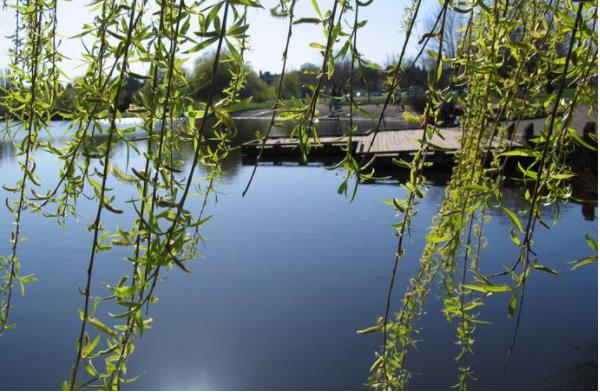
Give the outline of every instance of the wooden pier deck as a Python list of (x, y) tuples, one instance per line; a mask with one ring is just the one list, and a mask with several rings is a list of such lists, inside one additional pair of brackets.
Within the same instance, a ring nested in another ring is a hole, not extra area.
[[(357, 156), (368, 154), (379, 156), (395, 156), (415, 153), (419, 148), (423, 131), (419, 129), (401, 130), (373, 132), (361, 135), (352, 136), (352, 148)], [(455, 128), (446, 128), (441, 131), (443, 138), (437, 135), (430, 141), (433, 145), (433, 150), (447, 154), (452, 156), (460, 147), (461, 132)], [(290, 155), (299, 149), (299, 143), (297, 139), (286, 137), (268, 137), (265, 143), (265, 154)], [(340, 152), (343, 147), (347, 145), (347, 136), (321, 136), (316, 144), (314, 138), (309, 138), (311, 145), (317, 152), (326, 154)], [(254, 140), (243, 144), (242, 149), (243, 153), (250, 156), (258, 154), (262, 142)], [(498, 139), (493, 141), (493, 148), (508, 148), (510, 143), (508, 139)], [(513, 147), (519, 147), (521, 143), (513, 143)]]
[[(422, 129), (404, 129), (402, 130), (390, 130), (356, 135), (352, 137), (352, 148), (356, 156), (372, 155), (376, 157), (406, 157), (414, 154), (419, 148), (423, 131)], [(538, 119), (524, 119), (516, 124), (511, 121), (503, 121), (500, 125), (511, 128), (507, 131), (507, 138), (496, 138), (491, 145), (495, 149), (519, 148), (527, 144), (529, 139), (543, 132), (545, 119)], [(431, 141), (433, 145), (429, 153), (436, 155), (439, 161), (452, 157), (460, 147), (461, 131), (456, 128), (443, 128), (440, 132), (443, 137), (435, 135)], [(288, 137), (270, 137), (266, 140), (264, 152), (266, 156), (296, 158), (300, 158), (299, 140)], [(348, 141), (345, 136), (320, 136), (317, 144), (313, 138), (309, 138), (312, 148), (311, 154), (323, 156), (333, 156), (341, 154)], [(597, 112), (593, 112), (592, 116), (588, 115), (588, 107), (581, 105), (575, 111), (571, 125), (582, 137), (588, 132), (597, 132)], [(258, 139), (242, 144), (242, 154), (251, 159), (259, 153), (261, 144)], [(512, 145), (509, 139), (514, 134)]]
[[(359, 138), (355, 152), (359, 155), (370, 153), (376, 155), (385, 155), (415, 152), (419, 149), (423, 132), (424, 131), (420, 130), (386, 131), (380, 132), (376, 134), (372, 133)], [(451, 128), (442, 130), (443, 139), (437, 135), (429, 141), (438, 148), (451, 154), (460, 148), (460, 133), (457, 129)]]

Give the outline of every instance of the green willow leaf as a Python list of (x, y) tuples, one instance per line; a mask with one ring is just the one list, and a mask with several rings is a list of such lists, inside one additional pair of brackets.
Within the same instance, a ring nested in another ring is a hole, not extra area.
[(381, 325), (378, 325), (374, 326), (359, 330), (356, 331), (357, 334), (362, 334), (360, 335), (368, 334), (381, 331), (382, 330), (382, 326)]
[(591, 256), (580, 259), (568, 263), (572, 264), (571, 271), (575, 270), (581, 267), (582, 266), (597, 262), (598, 258), (597, 256)]
[(510, 286), (506, 285), (481, 285), (465, 284), (461, 287), (471, 290), (486, 293), (496, 293), (509, 292), (514, 290), (514, 288)]
[(542, 265), (537, 263), (533, 263), (532, 266), (535, 269), (544, 272), (554, 275), (558, 275), (559, 274), (558, 271), (557, 271), (553, 269)]
[(502, 207), (502, 209), (505, 214), (512, 222), (517, 229), (522, 233), (524, 233), (524, 228), (520, 220), (514, 212), (509, 209), (505, 207)]
[(517, 297), (516, 295), (512, 295), (508, 303), (508, 316), (511, 317), (513, 316), (515, 311), (517, 307)]
[(293, 23), (294, 25), (301, 24), (321, 24), (322, 22), (322, 20), (318, 18), (312, 18), (306, 17), (304, 18), (300, 18), (296, 19)]

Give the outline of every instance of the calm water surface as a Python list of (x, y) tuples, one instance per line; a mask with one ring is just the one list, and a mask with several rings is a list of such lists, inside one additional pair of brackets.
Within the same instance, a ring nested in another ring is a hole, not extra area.
[[(316, 165), (262, 165), (246, 198), (240, 196), (252, 168), (241, 164), (240, 155), (233, 155), (227, 162), (216, 204), (213, 199), (209, 210), (214, 216), (204, 228), (206, 243), (201, 250), (203, 257), (191, 264), (192, 275), (176, 270), (166, 272), (157, 292), (161, 300), (150, 309), (155, 325), (138, 341), (129, 365), (129, 375), (144, 374), (130, 389), (362, 389), (381, 337), (373, 335), (359, 336), (354, 331), (371, 325), (382, 312), (396, 241), (391, 225), (398, 219), (382, 199), (402, 196), (402, 191), (394, 182), (363, 184), (354, 203), (336, 193), (342, 174)], [(488, 297), (480, 317), (492, 323), (478, 327), (476, 353), (470, 363), (478, 379), (470, 385), (477, 389), (553, 389), (594, 387), (597, 350), (597, 266), (593, 264), (571, 272), (565, 262), (589, 255), (583, 233), (597, 234), (597, 210), (570, 203), (563, 207), (558, 225), (549, 231), (540, 227), (536, 233), (536, 250), (542, 263), (560, 271), (559, 277), (532, 272), (518, 342), (507, 378), (502, 373), (504, 358), (510, 342), (514, 321), (506, 317), (507, 296)], [(28, 239), (19, 247), (24, 273), (34, 273), (40, 281), (29, 285), (25, 297), (16, 297), (11, 315), (18, 328), (0, 337), (0, 389), (56, 389), (67, 376), (74, 359), (79, 323), (77, 312), (83, 305), (77, 288), (83, 285), (92, 236), (86, 229), (96, 207), (82, 198), (79, 207), (81, 218), (69, 220), (64, 228), (59, 228), (54, 220), (25, 213), (21, 230)], [(410, 387), (444, 389), (456, 383), (454, 328), (440, 313), (441, 288), (434, 287), (427, 313), (420, 321), (419, 352), (410, 352), (409, 366), (416, 373)], [(397, 300), (415, 272), (425, 236), (444, 194), (443, 178), (433, 183), (413, 223), (413, 237), (399, 267)], [(490, 211), (494, 219), (484, 227), (490, 244), (482, 254), (481, 269), (491, 273), (514, 261), (517, 252), (507, 235), (512, 224), (498, 211)], [(103, 283), (112, 284), (130, 271), (126, 250), (118, 248), (98, 256), (94, 279), (95, 294), (103, 293)], [(17, 180), (18, 168), (11, 145), (2, 144), (0, 151), (1, 183), (12, 184)], [(43, 152), (34, 154), (46, 189), (54, 185), (59, 164)], [(11, 216), (4, 207), (0, 211), (0, 253), (8, 255)], [(140, 158), (119, 145), (113, 156), (121, 167), (142, 167)], [(104, 214), (106, 228), (130, 227), (133, 216)], [(111, 178), (110, 185), (122, 206), (133, 190)], [(505, 189), (506, 201), (513, 206), (523, 205), (518, 190)], [(194, 197), (188, 203), (197, 211), (202, 201)], [(65, 124), (55, 123), (52, 128), (61, 131)]]

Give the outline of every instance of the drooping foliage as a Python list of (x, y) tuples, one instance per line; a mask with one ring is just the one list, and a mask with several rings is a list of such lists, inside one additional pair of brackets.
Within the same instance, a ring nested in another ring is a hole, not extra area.
[[(15, 327), (9, 318), (15, 291), (36, 279), (20, 273), (19, 242), (27, 228), (21, 220), (25, 209), (64, 222), (78, 214), (78, 199), (83, 196), (96, 202), (94, 218), (89, 222), (90, 252), (83, 269), (81, 320), (72, 369), (62, 387), (66, 389), (118, 389), (135, 379), (127, 376), (127, 364), (138, 338), (152, 324), (151, 312), (162, 272), (173, 267), (189, 273), (188, 263), (197, 256), (207, 204), (218, 185), (222, 163), (232, 149), (236, 128), (231, 113), (244, 108), (250, 97), (273, 100), (269, 126), (263, 130), (261, 149), (243, 194), (251, 190), (267, 138), (276, 125), (287, 122), (305, 160), (319, 141), (319, 103), (341, 90), (348, 98), (349, 116), (344, 157), (335, 167), (346, 173), (337, 191), (354, 199), (361, 181), (375, 179), (370, 143), (364, 159), (356, 156), (352, 148), (356, 113), (364, 111), (354, 92), (357, 79), (369, 87), (376, 67), (362, 56), (360, 42), (361, 29), (369, 22), (360, 16), (373, 0), (312, 1), (314, 16), (297, 17), (297, 0), (280, 0), (274, 5), (255, 0), (93, 0), (88, 6), (94, 17), (74, 39), (85, 39), (84, 74), (64, 89), (58, 14), (59, 0), (16, 0), (7, 3), (15, 14), (17, 26), (11, 44), (9, 70), (1, 91), (5, 136), (11, 138), (19, 155), (20, 180), (4, 188), (15, 196), (5, 204), (15, 219), (9, 254), (0, 258), (0, 334)], [(406, 115), (422, 130), (418, 149), (411, 160), (393, 159), (399, 170), (410, 173), (402, 186), (403, 197), (388, 200), (400, 220), (394, 227), (398, 240), (396, 249), (390, 249), (392, 268), (380, 319), (360, 333), (379, 333), (382, 339), (367, 383), (375, 389), (405, 389), (412, 376), (405, 359), (418, 343), (416, 325), (435, 281), (441, 282), (445, 295), (441, 311), (456, 330), (457, 387), (464, 390), (475, 376), (469, 364), (476, 347), (476, 328), (483, 323), (478, 314), (488, 295), (506, 295), (507, 314), (515, 320), (514, 336), (507, 346), (506, 372), (516, 343), (530, 273), (557, 273), (535, 257), (535, 227), (552, 225), (543, 218), (542, 206), (563, 203), (573, 198), (571, 181), (576, 175), (567, 158), (574, 149), (596, 150), (596, 134), (582, 135), (570, 125), (579, 105), (595, 106), (597, 95), (597, 2), (564, 0), (441, 0), (432, 20), (422, 0), (410, 0), (389, 15), (403, 12), (402, 38), (395, 61), (386, 69), (385, 94), (372, 134), (385, 130), (386, 112), (426, 61), (428, 69), (422, 112)], [(444, 137), (445, 113), (450, 102), (463, 108), (457, 124), (462, 136), (443, 201), (429, 231), (416, 273), (400, 299), (394, 286), (412, 221), (427, 190), (428, 159), (439, 148), (432, 140)], [(244, 59), (251, 42), (248, 9), (263, 9), (287, 23), (281, 69), (271, 88), (251, 73)], [(513, 224), (507, 235), (515, 245), (515, 261), (493, 275), (479, 270), (479, 253), (486, 246), (485, 228), (491, 208), (501, 210)], [(307, 23), (323, 28), (323, 41), (309, 44), (323, 57), (321, 63), (291, 78), (287, 65), (292, 39)], [(98, 254), (114, 247), (127, 247), (131, 272), (109, 286), (110, 295), (102, 295), (94, 274)], [(525, 191), (526, 209), (516, 211), (504, 204), (501, 186), (508, 178), (509, 160), (520, 157), (516, 174)], [(50, 185), (37, 176), (33, 154), (38, 149), (54, 155), (60, 163), (59, 181)], [(526, 141), (516, 141), (515, 127), (533, 114), (546, 118), (543, 131)], [(55, 116), (71, 121), (68, 141), (60, 143), (40, 137)], [(144, 156), (142, 167), (119, 167), (113, 153), (118, 142)], [(108, 229), (105, 224), (106, 214), (122, 214), (126, 208), (136, 217), (128, 228)], [(133, 184), (137, 196), (126, 200), (113, 192), (110, 183), (116, 180)], [(201, 211), (197, 213), (189, 206), (194, 193), (200, 193)], [(122, 126), (122, 117), (137, 117), (141, 123), (133, 127)], [(181, 158), (183, 149), (192, 150), (189, 166)], [(595, 261), (594, 255), (578, 261), (573, 268)], [(416, 28), (422, 20), (431, 20), (423, 34)], [(207, 175), (197, 179), (197, 166), (205, 166)], [(300, 83), (304, 96), (291, 96)], [(191, 73), (185, 64), (199, 58)], [(143, 74), (134, 71), (140, 63), (147, 67)], [(411, 46), (417, 46), (417, 54), (409, 56)], [(588, 244), (597, 252), (596, 244), (588, 237)]]

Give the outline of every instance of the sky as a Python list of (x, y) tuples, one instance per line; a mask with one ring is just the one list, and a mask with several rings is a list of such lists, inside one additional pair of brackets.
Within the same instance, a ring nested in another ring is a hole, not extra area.
[[(365, 27), (361, 28), (357, 37), (359, 50), (366, 59), (382, 64), (400, 51), (403, 41), (403, 35), (401, 28), (405, 8), (410, 0), (375, 0), (367, 7), (361, 7), (359, 17), (368, 21)], [(288, 21), (284, 18), (273, 18), (267, 10), (277, 3), (273, 0), (262, 1), (266, 9), (249, 8), (248, 14), (250, 51), (245, 56), (246, 60), (255, 71), (269, 71), (273, 73), (279, 73), (281, 69), (282, 55), (287, 34)], [(60, 66), (71, 79), (84, 73), (80, 56), (83, 47), (80, 39), (68, 38), (80, 32), (83, 23), (91, 23), (93, 16), (86, 0), (59, 0), (58, 13), (58, 29), (61, 39), (60, 50), (66, 58)], [(306, 62), (320, 63), (322, 58), (318, 50), (309, 47), (309, 42), (324, 42), (325, 38), (319, 25), (301, 24), (294, 27), (288, 60), (288, 70), (297, 69)], [(12, 44), (8, 36), (14, 34), (14, 11), (10, 9), (0, 10), (0, 67), (4, 68), (8, 62), (7, 51)], [(295, 17), (314, 17), (315, 13), (310, 0), (297, 0)], [(436, 6), (437, 0), (423, 0), (420, 20), (426, 20)], [(331, 7), (332, 0), (316, 0), (323, 12)], [(416, 43), (417, 39), (413, 38), (408, 47), (408, 55), (417, 53)], [(144, 72), (143, 68), (137, 68), (134, 64), (133, 71)], [(417, 31), (423, 31), (424, 27), (417, 24)], [(352, 14), (348, 13), (348, 23), (352, 22)], [(188, 67), (192, 66), (194, 58), (187, 62)]]

